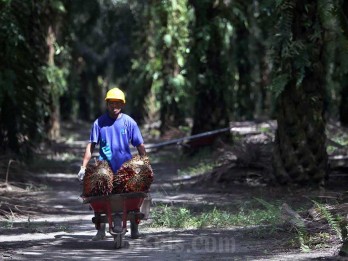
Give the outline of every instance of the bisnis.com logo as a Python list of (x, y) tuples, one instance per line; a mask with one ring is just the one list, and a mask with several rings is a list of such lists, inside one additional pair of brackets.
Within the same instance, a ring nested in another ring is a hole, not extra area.
[(205, 253), (234, 253), (236, 248), (235, 239), (230, 237), (216, 236), (198, 236), (191, 238), (184, 238), (181, 236), (164, 237), (148, 236), (142, 243), (144, 247), (151, 248), (155, 248), (163, 251), (168, 250), (180, 252)]

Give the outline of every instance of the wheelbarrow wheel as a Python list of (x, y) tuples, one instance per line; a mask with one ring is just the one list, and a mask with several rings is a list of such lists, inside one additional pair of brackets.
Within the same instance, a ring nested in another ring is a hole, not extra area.
[(122, 247), (123, 239), (123, 234), (120, 233), (120, 234), (115, 235), (114, 238), (114, 248), (116, 249), (120, 249)]

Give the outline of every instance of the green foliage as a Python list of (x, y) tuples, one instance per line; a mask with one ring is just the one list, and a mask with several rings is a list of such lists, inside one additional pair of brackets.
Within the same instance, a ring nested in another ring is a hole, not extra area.
[(271, 51), (271, 55), (274, 61), (274, 68), (273, 72), (272, 83), (269, 88), (278, 96), (284, 89), (284, 88), (291, 78), (291, 71), (289, 71), (291, 67), (289, 59), (293, 57), (294, 55), (298, 55), (298, 51), (292, 49), (297, 46), (292, 44), (292, 34), (291, 30), (293, 21), (293, 17), (294, 1), (276, 1), (276, 12), (278, 19), (279, 17), (276, 27), (274, 36), (271, 38), (272, 46)]
[(181, 0), (177, 1), (157, 1), (146, 3), (134, 2), (131, 6), (136, 18), (136, 27), (134, 37), (134, 47), (135, 53), (132, 63), (132, 68), (129, 79), (132, 95), (130, 102), (133, 106), (136, 113), (145, 111), (144, 109), (148, 111), (148, 115), (138, 115), (143, 120), (146, 116), (152, 120), (162, 120), (162, 125), (165, 124), (171, 125), (185, 116), (188, 95), (186, 77), (184, 67), (186, 61), (188, 37), (188, 33), (189, 13), (186, 0)]
[[(276, 32), (273, 38), (272, 54), (274, 61), (274, 67), (271, 88), (272, 92), (279, 96), (279, 95), (290, 80), (296, 82), (296, 86), (301, 86), (305, 72), (305, 68), (309, 68), (311, 65), (311, 52), (315, 42), (316, 34), (320, 32), (320, 28), (315, 29), (312, 35), (307, 35), (305, 39), (302, 35), (294, 35), (293, 26), (296, 13), (295, 4), (296, 6), (296, 1), (288, 0), (287, 1), (278, 1), (276, 11), (279, 16), (279, 20), (276, 26)], [(314, 22), (304, 25), (308, 30), (313, 27), (316, 28)], [(309, 42), (308, 39), (312, 39)]]
[(52, 96), (56, 96), (59, 97), (64, 94), (64, 93), (67, 89), (67, 84), (66, 80), (68, 73), (67, 68), (60, 68), (56, 66), (52, 65), (48, 66), (46, 66), (42, 67), (43, 75), (45, 75), (48, 83), (50, 85), (51, 91)]
[(240, 206), (239, 211), (235, 213), (229, 210), (223, 210), (215, 207), (210, 210), (206, 209), (199, 212), (193, 212), (189, 209), (185, 207), (178, 207), (165, 205), (163, 206), (158, 206), (152, 210), (153, 223), (151, 225), (155, 227), (189, 228), (187, 227), (196, 228), (203, 228), (210, 227), (219, 228), (235, 226), (267, 225), (275, 225), (279, 223), (280, 210), (277, 205), (273, 205), (261, 199), (255, 199), (259, 202), (261, 202), (261, 208), (252, 204), (243, 206)]
[(335, 231), (338, 238), (342, 240), (342, 238), (343, 240), (341, 227), (339, 223), (339, 219), (338, 217), (334, 217), (326, 208), (326, 207), (319, 203), (320, 202), (313, 201), (314, 205), (315, 205), (333, 230)]
[[(187, 4), (185, 0), (181, 0), (179, 1), (162, 1), (156, 10), (158, 12), (158, 16), (164, 18), (159, 20), (158, 29), (160, 35), (159, 39), (163, 38), (163, 41), (160, 40), (156, 45), (158, 46), (156, 55), (160, 62), (160, 78), (161, 84), (156, 92), (160, 101), (162, 126), (180, 123), (180, 119), (184, 117), (182, 114), (185, 110), (186, 99), (187, 97), (185, 72), (183, 66), (185, 63), (187, 54), (186, 51), (188, 47), (188, 24), (189, 22), (188, 11), (186, 7)], [(169, 118), (173, 118), (175, 121), (170, 122)], [(181, 104), (180, 110), (176, 104)]]
[(306, 252), (304, 253), (310, 252), (309, 241), (309, 237), (307, 233), (303, 229), (299, 228), (295, 228), (298, 235), (298, 239), (300, 244), (300, 248), (302, 252)]
[(181, 176), (193, 176), (203, 174), (213, 170), (215, 164), (211, 163), (200, 162), (195, 166), (190, 167), (186, 169), (182, 169), (178, 170), (178, 175)]
[[(233, 27), (231, 19), (231, 12), (224, 12), (233, 6), (216, 6), (210, 1), (189, 1), (194, 11), (194, 18), (192, 22), (190, 38), (190, 52), (187, 65), (188, 77), (194, 99), (193, 108), (193, 120), (194, 122), (192, 132), (193, 134), (226, 126), (229, 119), (229, 113), (227, 103), (232, 93), (229, 91), (233, 89), (232, 62), (231, 56)], [(204, 111), (208, 111), (212, 117), (205, 117)]]
[[(245, 118), (247, 114), (254, 118), (254, 103), (260, 102), (260, 111), (273, 106), (273, 100), (265, 102), (270, 90), (264, 90), (266, 85), (277, 98), (289, 82), (300, 88), (307, 73), (319, 67), (321, 62), (312, 59), (323, 34), (327, 50), (320, 59), (326, 60), (328, 97), (333, 97), (332, 103), (339, 103), (344, 76), (348, 71), (348, 24), (345, 1), (318, 1), (318, 19), (302, 19), (312, 8), (311, 1), (305, 1), (301, 15), (296, 13), (302, 2), (291, 0), (271, 0), (251, 2), (167, 0), (161, 1), (140, 1), (60, 0), (36, 1), (2, 0), (0, 18), (0, 59), (4, 62), (0, 66), (0, 137), (5, 143), (5, 147), (18, 150), (23, 142), (34, 145), (45, 136), (44, 125), (51, 113), (49, 105), (54, 97), (61, 102), (63, 116), (68, 119), (70, 115), (90, 120), (103, 110), (100, 101), (110, 84), (118, 84), (127, 91), (127, 110), (140, 124), (147, 116), (149, 121), (161, 120), (164, 127), (168, 125), (179, 126), (185, 117), (195, 118), (197, 132), (227, 124), (229, 116)], [(56, 33), (54, 65), (48, 65), (46, 36), (49, 25)], [(301, 30), (306, 31), (306, 37), (301, 37), (292, 29), (297, 21), (302, 25)], [(240, 110), (242, 102), (249, 112)], [(207, 118), (203, 111), (209, 111), (211, 117)], [(271, 49), (272, 61), (267, 55)], [(27, 110), (19, 107), (25, 103)], [(239, 36), (237, 31), (246, 33)], [(268, 76), (272, 67), (272, 77)]]
[(154, 226), (166, 227), (179, 228), (185, 228), (190, 227), (194, 225), (195, 221), (192, 217), (190, 212), (188, 209), (184, 208), (173, 209), (173, 208), (167, 206), (163, 206), (158, 209), (152, 215), (155, 222)]
[(329, 233), (323, 232), (313, 233), (309, 233), (303, 229), (295, 228), (296, 230), (298, 243), (301, 251), (305, 253), (311, 252), (313, 250), (326, 248), (330, 247), (331, 236)]
[[(330, 233), (324, 232), (315, 232), (313, 233), (305, 228), (295, 227), (299, 244), (300, 244), (301, 251), (305, 252), (309, 252), (314, 249), (323, 247), (328, 244), (332, 240)], [(314, 205), (319, 212), (322, 217), (329, 225), (339, 239), (345, 241), (347, 238), (346, 232), (347, 230), (347, 226), (345, 218), (339, 216), (335, 216), (322, 204), (313, 200)]]
[[(347, 20), (342, 11), (343, 9), (339, 1), (319, 1), (315, 4), (308, 2), (300, 4), (292, 0), (283, 0), (281, 1), (276, 1), (276, 11), (278, 22), (276, 23), (274, 36), (271, 39), (272, 46), (271, 47), (273, 60), (274, 64), (272, 74), (272, 79), (271, 90), (277, 97), (284, 89), (285, 85), (280, 82), (285, 78), (295, 83), (297, 87), (301, 86), (306, 73), (316, 70), (321, 72), (322, 75), (327, 74), (327, 102), (332, 97), (337, 100), (339, 85), (337, 81), (340, 77), (335, 76), (336, 73), (343, 74), (347, 71), (347, 59), (348, 50), (345, 43), (348, 38), (343, 36), (344, 30), (342, 31)], [(316, 7), (316, 19), (311, 19), (303, 20), (301, 30), (306, 32), (306, 34), (299, 34), (299, 29), (293, 30), (296, 23), (310, 12)], [(325, 56), (320, 56), (321, 62), (313, 54), (317, 54), (321, 51), (316, 49), (323, 40), (325, 44), (326, 51)], [(332, 110), (330, 103), (329, 112), (337, 115), (337, 110)], [(322, 69), (322, 64), (326, 65), (326, 68)], [(333, 75), (332, 70), (337, 70)]]
[[(47, 45), (48, 29), (50, 26), (54, 27), (58, 16), (64, 12), (61, 1), (55, 0), (45, 2), (27, 1), (20, 1), (15, 0), (7, 2), (0, 15), (0, 29), (1, 45), (0, 60), (5, 61), (0, 67), (0, 81), (1, 85), (0, 94), (0, 118), (2, 123), (0, 126), (0, 137), (4, 142), (1, 149), (5, 151), (10, 150), (22, 155), (30, 155), (35, 145), (45, 137), (43, 130), (45, 126), (45, 117), (50, 114), (49, 105), (51, 92), (59, 97), (66, 89), (65, 83), (66, 69), (60, 69), (56, 66), (48, 67), (48, 50)], [(52, 89), (47, 88), (47, 84), (51, 85)], [(50, 15), (50, 20), (45, 16)]]
[[(150, 161), (160, 162), (159, 161), (163, 162), (167, 162), (168, 160), (175, 161), (180, 161), (183, 167), (177, 170), (177, 176), (191, 176), (203, 174), (207, 172), (212, 170), (218, 163), (214, 161), (211, 149), (207, 148), (203, 148), (198, 152), (194, 155), (188, 158), (187, 155), (180, 153), (173, 153), (171, 150), (164, 154), (162, 152), (159, 158), (154, 154)], [(191, 130), (182, 130), (188, 132)]]
[[(0, 138), (3, 142), (2, 151), (12, 150), (18, 153), (27, 153), (31, 146), (30, 143), (38, 137), (37, 124), (32, 119), (40, 119), (39, 112), (35, 111), (37, 104), (36, 96), (37, 86), (40, 82), (40, 74), (35, 67), (39, 61), (38, 59), (39, 55), (35, 56), (34, 52), (35, 48), (29, 45), (28, 40), (30, 33), (21, 21), (29, 18), (30, 13), (23, 11), (29, 8), (30, 3), (26, 3), (17, 1), (11, 1), (3, 8), (0, 17), (0, 37), (2, 40), (0, 46), (0, 60), (5, 62), (0, 65), (0, 79), (1, 83), (0, 96)], [(35, 5), (32, 10), (37, 10)]]
[(63, 0), (49, 0), (49, 4), (52, 9), (56, 12), (65, 13), (66, 11), (66, 9), (62, 1)]
[(275, 94), (275, 97), (277, 97), (281, 94), (285, 87), (289, 82), (289, 75), (287, 74), (280, 74), (282, 75), (278, 75), (273, 78), (272, 81), (271, 85), (269, 87), (271, 91)]

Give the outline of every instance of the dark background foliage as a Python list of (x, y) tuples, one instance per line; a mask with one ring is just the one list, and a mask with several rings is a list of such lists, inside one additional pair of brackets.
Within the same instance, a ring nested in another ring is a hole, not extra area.
[[(275, 171), (283, 182), (302, 182), (314, 179), (316, 183), (322, 183), (326, 173), (327, 158), (325, 146), (319, 146), (326, 140), (325, 127), (327, 120), (335, 120), (344, 126), (348, 125), (347, 113), (347, 2), (342, 0), (322, 1), (318, 2), (286, 0), (279, 1), (165, 0), (161, 1), (89, 0), (50, 0), (42, 1), (0, 0), (0, 128), (1, 152), (27, 157), (39, 144), (56, 140), (60, 135), (60, 126), (63, 121), (91, 121), (105, 110), (104, 95), (110, 87), (118, 86), (126, 92), (127, 105), (125, 110), (142, 125), (149, 124), (158, 126), (159, 133), (163, 135), (172, 128), (184, 128), (189, 135), (227, 127), (231, 121), (276, 119), (279, 124), (275, 142), (274, 165)], [(283, 151), (291, 152), (299, 158), (304, 154), (315, 161), (305, 160), (299, 162)]]

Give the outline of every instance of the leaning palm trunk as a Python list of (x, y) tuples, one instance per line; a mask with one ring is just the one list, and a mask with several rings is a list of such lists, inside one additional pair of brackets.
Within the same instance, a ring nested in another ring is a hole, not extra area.
[(323, 65), (323, 31), (319, 13), (319, 5), (317, 1), (301, 0), (287, 0), (280, 7), (280, 12), (281, 23), (278, 27), (281, 35), (277, 51), (279, 55), (277, 60), (278, 64), (275, 68), (277, 74), (282, 75), (287, 80), (277, 99), (277, 114), (278, 128), (276, 134), (273, 162), (276, 179), (282, 183), (296, 183), (304, 185), (315, 184), (322, 184), (325, 180), (327, 173), (328, 158), (325, 145), (326, 141), (324, 112), (325, 76)]

